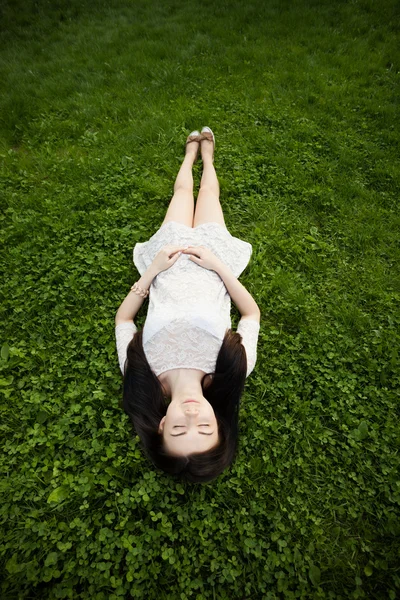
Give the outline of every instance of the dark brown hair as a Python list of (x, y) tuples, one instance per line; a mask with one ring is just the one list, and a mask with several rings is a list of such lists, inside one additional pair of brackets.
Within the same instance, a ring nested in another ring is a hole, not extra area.
[(142, 330), (136, 333), (128, 346), (124, 372), (123, 395), (122, 406), (130, 418), (136, 432), (139, 436), (145, 453), (155, 466), (172, 475), (177, 475), (191, 482), (207, 482), (215, 478), (231, 465), (236, 454), (238, 443), (238, 418), (240, 398), (244, 388), (247, 367), (246, 354), (239, 334), (229, 329), (226, 333), (219, 352), (214, 373), (205, 375), (201, 382), (204, 396), (213, 407), (218, 425), (219, 441), (215, 447), (202, 453), (193, 453), (186, 456), (174, 456), (169, 454), (164, 447), (163, 434), (158, 432), (159, 424), (168, 409), (162, 386), (155, 374), (151, 369), (144, 352), (142, 341)]

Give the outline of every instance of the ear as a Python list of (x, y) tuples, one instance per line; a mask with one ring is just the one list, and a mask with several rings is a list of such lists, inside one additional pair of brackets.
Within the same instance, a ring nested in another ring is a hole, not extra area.
[(211, 374), (207, 374), (204, 379), (204, 382), (203, 386), (205, 390), (210, 386), (213, 381), (213, 375)]
[(161, 420), (159, 425), (158, 432), (158, 433), (162, 433), (164, 428), (164, 424), (166, 417), (165, 415)]

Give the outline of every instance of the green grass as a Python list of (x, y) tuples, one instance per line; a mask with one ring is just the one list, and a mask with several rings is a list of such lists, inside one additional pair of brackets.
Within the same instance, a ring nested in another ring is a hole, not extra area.
[[(399, 261), (399, 10), (394, 0), (335, 2), (309, 0), (221, 1), (140, 0), (28, 2), (4, 0), (0, 7), (0, 75), (1, 236), (4, 268), (1, 304), (1, 455), (0, 554), (1, 599), (39, 598), (245, 600), (310, 598), (395, 600), (400, 597), (399, 542)], [(241, 279), (259, 303), (262, 315), (257, 367), (247, 382), (240, 410), (240, 450), (233, 467), (212, 483), (201, 486), (177, 482), (149, 466), (119, 404), (123, 389), (114, 342), (114, 314), (137, 275), (132, 262), (132, 246), (153, 234), (165, 215), (188, 132), (207, 124), (217, 133), (215, 164), (221, 185), (221, 199), (230, 232), (253, 243), (252, 261)]]

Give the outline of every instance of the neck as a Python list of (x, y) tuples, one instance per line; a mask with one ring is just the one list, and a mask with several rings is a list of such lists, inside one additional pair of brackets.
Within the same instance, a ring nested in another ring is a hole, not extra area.
[(195, 369), (174, 369), (165, 373), (163, 380), (163, 385), (171, 396), (171, 401), (182, 400), (189, 398), (195, 399), (203, 395), (201, 384), (201, 381), (205, 373), (203, 371)]

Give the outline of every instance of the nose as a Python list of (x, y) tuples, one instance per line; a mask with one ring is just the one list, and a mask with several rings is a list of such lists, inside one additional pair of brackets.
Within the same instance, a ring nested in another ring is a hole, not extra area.
[(198, 408), (194, 407), (187, 407), (185, 410), (185, 414), (191, 415), (192, 414), (198, 414)]

